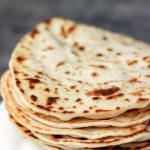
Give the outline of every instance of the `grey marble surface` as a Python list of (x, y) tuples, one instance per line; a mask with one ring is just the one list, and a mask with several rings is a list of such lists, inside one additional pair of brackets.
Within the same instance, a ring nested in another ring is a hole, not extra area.
[(108, 29), (114, 31), (125, 33), (132, 36), (150, 43), (150, 0), (0, 0), (0, 75), (7, 69), (8, 63), (12, 50), (21, 36), (28, 31), (31, 30), (33, 26), (42, 20), (56, 16), (60, 16), (76, 20), (85, 23), (91, 24)]

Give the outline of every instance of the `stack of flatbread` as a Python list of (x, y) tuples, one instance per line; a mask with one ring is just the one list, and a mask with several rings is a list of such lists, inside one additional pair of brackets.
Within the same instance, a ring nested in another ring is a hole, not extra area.
[(1, 82), (1, 93), (12, 122), (24, 136), (42, 145), (45, 149), (50, 150), (113, 150), (132, 149), (150, 150), (150, 126), (149, 122), (150, 118), (150, 46), (142, 42), (123, 35), (110, 32), (105, 30), (82, 24), (78, 24), (69, 20), (59, 18), (55, 18), (41, 23), (35, 27), (35, 29), (24, 36), (17, 45), (11, 57), (9, 65), (9, 70), (3, 76)]

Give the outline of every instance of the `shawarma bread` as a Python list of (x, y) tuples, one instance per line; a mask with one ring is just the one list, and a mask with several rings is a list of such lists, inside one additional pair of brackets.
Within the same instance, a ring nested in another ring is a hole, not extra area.
[(95, 27), (74, 22), (66, 19), (55, 18), (36, 26), (34, 30), (23, 37), (17, 45), (13, 53), (9, 64), (14, 88), (24, 104), (36, 112), (47, 115), (50, 115), (64, 121), (70, 120), (77, 117), (82, 117), (92, 119), (106, 119), (118, 116), (129, 110), (137, 108), (143, 108), (149, 105), (150, 101), (150, 81), (149, 83), (150, 73), (149, 69), (150, 63), (150, 46), (144, 43), (128, 37), (124, 35), (114, 33), (101, 29)]

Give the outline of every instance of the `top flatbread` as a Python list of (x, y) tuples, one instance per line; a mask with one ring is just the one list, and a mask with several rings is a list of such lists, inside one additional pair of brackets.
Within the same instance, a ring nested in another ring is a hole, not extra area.
[(77, 117), (83, 117), (93, 119), (102, 119), (111, 118), (119, 115), (130, 109), (146, 107), (150, 102), (150, 80), (149, 82), (150, 74), (150, 46), (123, 35), (113, 33), (100, 29), (94, 27), (76, 23), (65, 19), (54, 18), (54, 19), (41, 23), (31, 32), (24, 36), (14, 50), (10, 63), (10, 68), (13, 79), (13, 84), (16, 91), (18, 93), (24, 104), (33, 110), (40, 113), (53, 116), (65, 121)]

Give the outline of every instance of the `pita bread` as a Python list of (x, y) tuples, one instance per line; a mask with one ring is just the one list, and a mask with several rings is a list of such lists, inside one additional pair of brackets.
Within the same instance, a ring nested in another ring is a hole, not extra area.
[[(10, 116), (10, 119), (15, 125), (24, 136), (30, 139), (35, 142), (39, 143), (45, 148), (48, 150), (70, 150), (70, 148), (69, 147), (63, 146), (58, 145), (59, 148), (53, 146), (47, 145), (49, 144), (45, 142), (40, 140), (40, 139), (37, 138), (39, 137), (34, 136), (34, 134), (29, 130), (20, 124), (15, 121), (13, 117)], [(150, 145), (149, 141), (145, 142), (135, 143), (123, 144), (119, 146), (114, 146), (102, 148), (102, 150), (118, 150), (116, 149), (121, 150), (126, 150), (128, 149), (135, 150), (133, 149), (137, 150), (135, 149), (144, 150), (150, 150), (148, 149)], [(101, 150), (101, 148), (95, 149), (96, 148), (92, 149), (86, 148), (86, 150), (96, 150)], [(85, 149), (82, 148), (82, 149), (71, 148), (73, 150), (85, 150)]]
[(63, 128), (79, 128), (95, 126), (102, 127), (112, 126), (121, 127), (134, 126), (132, 125), (140, 124), (150, 119), (150, 106), (149, 106), (146, 108), (137, 110), (131, 110), (115, 118), (110, 119), (106, 120), (91, 120), (83, 118), (76, 118), (67, 122), (61, 121), (51, 116), (47, 116), (37, 113), (34, 112), (23, 105), (18, 97), (19, 96), (14, 96), (15, 91), (13, 90), (10, 81), (12, 81), (7, 79), (11, 79), (9, 72), (7, 72), (2, 78), (2, 88), (1, 92), (5, 98), (5, 95), (8, 95), (15, 105), (18, 108), (31, 117), (40, 122), (47, 125), (52, 127)]
[(149, 149), (150, 131), (150, 123), (148, 123), (150, 119), (150, 81), (149, 83), (150, 74), (149, 70), (150, 66), (150, 45), (141, 42), (124, 35), (114, 33), (94, 27), (74, 22), (66, 19), (55, 18), (41, 23), (34, 28), (34, 30), (25, 35), (16, 46), (9, 63), (9, 71), (2, 77), (1, 84), (1, 92), (12, 121), (15, 125), (25, 136), (42, 145), (45, 149), (64, 150), (97, 150), (112, 149), (116, 150), (127, 149)]
[(39, 24), (34, 30), (23, 37), (16, 47), (12, 55), (10, 62), (10, 69), (14, 88), (24, 104), (25, 105), (35, 111), (46, 115), (50, 115), (64, 121), (67, 121), (77, 117), (82, 117), (92, 119), (106, 119), (118, 116), (129, 110), (137, 108), (144, 108), (150, 104), (150, 89), (149, 74), (150, 46), (139, 41), (133, 39), (126, 36), (117, 34), (94, 27), (76, 23), (72, 21), (58, 18), (53, 19)]

